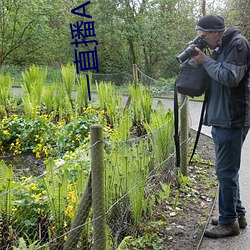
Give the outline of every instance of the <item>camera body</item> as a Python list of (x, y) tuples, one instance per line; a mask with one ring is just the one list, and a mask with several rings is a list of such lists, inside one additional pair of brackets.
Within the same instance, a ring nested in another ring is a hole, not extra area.
[(195, 47), (200, 48), (198, 49), (202, 50), (206, 48), (207, 48), (207, 44), (201, 37), (197, 36), (183, 52), (177, 56), (177, 59), (179, 63), (182, 63), (187, 60), (187, 59), (196, 55), (198, 55), (199, 54), (195, 51)]

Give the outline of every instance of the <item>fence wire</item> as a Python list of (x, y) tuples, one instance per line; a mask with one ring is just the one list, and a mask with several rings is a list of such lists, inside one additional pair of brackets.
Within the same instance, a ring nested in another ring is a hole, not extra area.
[[(85, 209), (88, 216), (85, 221), (81, 218), (82, 222), (75, 228), (71, 228), (72, 222), (77, 211), (83, 192), (91, 192), (91, 190), (86, 190), (90, 172), (89, 157), (90, 153), (89, 149), (79, 152), (84, 160), (76, 161), (71, 160), (51, 161), (47, 162), (46, 167), (43, 174), (35, 177), (21, 178), (19, 186), (12, 189), (11, 186), (14, 181), (14, 176), (7, 172), (7, 168), (5, 165), (5, 177), (2, 186), (6, 190), (0, 194), (1, 214), (0, 226), (1, 234), (1, 249), (11, 249), (22, 244), (32, 244), (35, 249), (62, 249), (70, 232), (80, 229), (82, 233), (77, 241), (77, 249), (91, 249), (93, 238), (93, 221), (90, 207)], [(157, 130), (143, 137), (121, 142), (105, 142), (105, 182), (107, 226), (108, 237), (112, 243), (112, 249), (117, 249), (124, 237), (136, 233), (136, 227), (144, 218), (144, 214), (148, 213), (146, 217), (153, 216), (152, 198), (159, 187), (159, 183), (169, 181), (171, 170), (174, 166), (173, 145), (172, 139), (167, 143), (162, 136), (171, 124), (166, 124)], [(159, 163), (158, 158), (160, 154), (165, 159)], [(2, 161), (1, 170), (4, 165)], [(150, 214), (148, 211), (151, 205)]]
[[(91, 197), (93, 187), (91, 183), (91, 172), (90, 151), (93, 146), (86, 149), (75, 151), (73, 159), (69, 156), (57, 161), (50, 159), (43, 165), (38, 165), (42, 174), (35, 176), (15, 178), (15, 169), (1, 161), (0, 170), (1, 188), (0, 199), (0, 245), (1, 249), (92, 249), (94, 243), (93, 238), (93, 224), (101, 218), (94, 218), (91, 206), (93, 197)], [(107, 249), (117, 249), (126, 237), (135, 236), (143, 232), (138, 232), (138, 226), (141, 222), (154, 217), (154, 204), (161, 196), (161, 183), (171, 183), (175, 160), (173, 134), (173, 117), (169, 121), (146, 135), (128, 140), (115, 142), (105, 139), (104, 143), (105, 181), (105, 209), (107, 237)], [(147, 76), (140, 71), (142, 82), (151, 86), (159, 82)], [(75, 248), (70, 245), (64, 246), (70, 234), (74, 236), (71, 241)], [(100, 81), (105, 79), (100, 75), (94, 75)], [(19, 187), (12, 188), (16, 182), (20, 183)], [(124, 78), (129, 77), (126, 72)]]

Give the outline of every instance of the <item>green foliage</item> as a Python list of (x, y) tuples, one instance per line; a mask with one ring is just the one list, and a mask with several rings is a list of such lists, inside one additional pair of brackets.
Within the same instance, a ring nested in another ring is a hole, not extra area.
[[(125, 110), (125, 112), (123, 113), (121, 112), (114, 114), (116, 118), (115, 117), (116, 122), (113, 130), (110, 136), (110, 138), (113, 142), (124, 141), (128, 140), (130, 137), (130, 132), (132, 124), (132, 118), (129, 110)], [(119, 110), (118, 106), (117, 108), (117, 112)]]
[(129, 85), (129, 90), (131, 98), (132, 104), (132, 110), (134, 118), (133, 117), (134, 124), (140, 125), (142, 123), (150, 123), (151, 114), (152, 106), (152, 96), (149, 90), (147, 89), (143, 89), (143, 86), (139, 84), (135, 85)]
[(78, 117), (67, 124), (64, 122), (57, 124), (51, 122), (49, 116), (37, 116), (35, 120), (24, 116), (12, 116), (8, 118), (5, 118), (0, 121), (0, 151), (12, 150), (14, 155), (26, 152), (33, 152), (37, 158), (52, 156), (59, 156), (68, 151), (72, 151), (83, 143), (87, 142), (89, 139), (89, 129), (92, 124), (101, 122), (101, 115), (92, 108), (90, 107), (82, 114), (84, 115)]
[[(132, 106), (124, 110), (121, 105), (121, 97), (115, 94), (115, 85), (103, 83), (96, 86), (99, 92), (101, 109), (97, 109), (90, 106), (84, 107), (80, 116), (80, 111), (73, 112), (73, 106), (67, 107), (66, 102), (71, 104), (68, 92), (62, 99), (62, 94), (66, 92), (65, 87), (53, 85), (47, 93), (54, 99), (52, 113), (41, 116), (29, 117), (23, 115), (6, 117), (0, 121), (0, 146), (2, 151), (11, 149), (15, 155), (24, 152), (34, 152), (37, 158), (44, 157), (48, 160), (46, 164), (46, 171), (43, 178), (31, 187), (29, 181), (23, 182), (24, 188), (14, 193), (16, 199), (14, 203), (16, 209), (14, 218), (18, 221), (17, 227), (24, 227), (29, 224), (29, 229), (22, 231), (35, 241), (37, 236), (36, 224), (40, 215), (56, 227), (49, 227), (49, 235), (54, 236), (62, 235), (69, 228), (76, 209), (78, 200), (87, 182), (89, 171), (89, 156), (82, 151), (89, 145), (89, 129), (91, 124), (100, 123), (104, 125), (104, 130), (107, 135), (105, 152), (106, 172), (105, 180), (106, 202), (107, 209), (111, 211), (108, 217), (109, 222), (112, 222), (112, 217), (116, 213), (124, 220), (129, 217), (135, 228), (139, 227), (153, 207), (152, 202), (150, 208), (145, 205), (151, 203), (145, 197), (146, 181), (149, 173), (150, 167), (167, 158), (171, 148), (166, 142), (172, 134), (172, 114), (164, 109), (162, 104), (158, 104), (156, 111), (151, 111), (152, 97), (149, 91), (144, 89), (139, 85), (133, 89)], [(133, 118), (137, 117), (140, 124), (146, 127), (148, 134), (143, 137), (131, 139), (134, 135)], [(147, 246), (147, 236), (136, 243), (139, 247)], [(44, 99), (44, 111), (51, 109), (52, 104)], [(55, 162), (48, 156), (63, 157), (62, 161)], [(63, 119), (65, 112), (69, 115), (74, 113), (76, 117)], [(56, 124), (55, 109), (62, 120)], [(112, 207), (121, 198), (123, 203)], [(63, 242), (63, 238), (56, 243), (61, 246)], [(136, 105), (137, 99), (142, 106)], [(159, 127), (164, 127), (164, 130), (158, 130)], [(167, 187), (164, 194), (167, 198)], [(154, 247), (159, 247), (158, 242)], [(112, 122), (112, 129), (109, 127)], [(152, 242), (156, 242), (151, 238)]]
[(65, 91), (65, 92), (70, 100), (72, 99), (72, 92), (75, 86), (75, 77), (76, 79), (75, 66), (72, 64), (68, 63), (66, 66), (62, 66), (61, 68), (62, 86)]
[(173, 117), (173, 112), (171, 111), (166, 112), (166, 110), (162, 103), (159, 101), (155, 110), (153, 112), (152, 110), (151, 119), (151, 123), (147, 123), (145, 124), (146, 130), (151, 133), (152, 131), (151, 136), (154, 152), (156, 159), (159, 163), (165, 160), (169, 156), (172, 151), (174, 146), (173, 137), (174, 122)]
[(7, 167), (5, 163), (4, 163), (2, 159), (0, 162), (0, 214), (4, 215), (5, 217), (6, 222), (9, 222), (12, 211), (13, 201), (13, 196), (11, 192), (10, 191), (13, 187), (14, 182), (12, 166), (11, 165)]
[(43, 91), (45, 84), (47, 72), (47, 68), (43, 69), (37, 66), (33, 65), (29, 68), (30, 69), (23, 72), (22, 73), (24, 81), (25, 82), (21, 85), (24, 92), (24, 96), (23, 100), (24, 106), (24, 110), (27, 116), (34, 118), (37, 114), (37, 112), (39, 113), (40, 106), (42, 101)]
[(189, 187), (193, 184), (192, 183), (189, 176), (185, 176), (180, 173), (178, 175), (178, 183), (179, 181), (180, 188), (185, 189), (188, 185)]
[(5, 74), (7, 75), (0, 75), (0, 117), (3, 116), (7, 116), (7, 113), (9, 109), (9, 104), (8, 99), (10, 95), (11, 92), (12, 80), (9, 73)]
[(106, 83), (107, 82), (101, 82), (98, 84), (96, 84), (96, 87), (99, 101), (100, 109), (106, 111), (107, 113), (107, 121), (113, 129), (116, 125), (120, 124), (119, 120), (122, 116), (121, 96), (118, 96), (115, 89), (115, 85), (110, 82)]
[[(87, 7), (95, 22), (95, 32), (98, 43), (98, 62), (101, 73), (122, 72), (133, 64), (137, 64), (148, 75), (155, 78), (164, 77), (174, 77), (178, 71), (178, 64), (175, 58), (186, 46), (188, 42), (194, 38), (195, 34), (194, 27), (198, 16), (205, 15), (197, 10), (197, 1), (166, 0), (144, 1), (137, 2), (125, 1), (95, 0)], [(17, 1), (1, 1), (0, 6), (2, 17), (0, 21), (0, 32), (2, 36), (0, 51), (0, 65), (9, 63), (17, 65), (30, 65), (34, 63), (42, 64), (59, 65), (74, 61), (74, 46), (70, 44), (73, 40), (71, 36), (70, 23), (75, 24), (79, 19), (69, 11), (83, 3), (76, 1), (54, 1), (38, 0), (34, 1), (21, 0)], [(228, 6), (236, 6), (230, 9), (226, 6), (221, 10), (219, 5), (207, 3), (204, 9), (209, 13), (224, 13), (233, 24), (244, 23), (248, 16), (247, 10), (241, 7), (245, 2), (236, 3), (232, 2)], [(79, 50), (89, 50), (86, 46), (79, 44)], [(248, 30), (243, 24), (243, 30)]]
[(160, 182), (160, 187), (161, 187), (158, 192), (160, 203), (161, 203), (165, 200), (168, 200), (170, 195), (171, 189), (171, 183), (164, 183)]
[(131, 250), (144, 249), (163, 250), (163, 243), (162, 241), (156, 233), (145, 233), (142, 237), (136, 238), (131, 237), (133, 236), (129, 236), (125, 237), (118, 247), (117, 250), (126, 250), (130, 249)]
[(14, 228), (18, 231), (21, 227), (23, 231), (19, 234), (24, 237), (28, 235), (30, 240), (35, 240), (37, 236), (38, 232), (38, 227), (37, 226), (43, 218), (48, 218), (49, 211), (48, 200), (44, 186), (40, 179), (37, 181), (32, 181), (32, 176), (26, 178), (22, 177), (24, 178), (15, 184), (18, 188), (11, 192), (15, 198), (13, 205), (13, 211), (14, 211), (12, 216), (14, 223), (13, 222)]
[(115, 143), (111, 143), (110, 148), (112, 154), (106, 154), (107, 163), (105, 169), (106, 173), (105, 174), (106, 181), (105, 187), (107, 207), (110, 207), (113, 203), (126, 194), (128, 195), (128, 199), (123, 200), (127, 202), (126, 206), (129, 206), (134, 220), (136, 225), (138, 225), (142, 218), (142, 213), (145, 208), (144, 203), (144, 194), (146, 179), (148, 172), (148, 168), (151, 157), (150, 147), (146, 139), (140, 139), (140, 141), (131, 141), (131, 145), (129, 147), (125, 142)]
[[(65, 53), (67, 54), (69, 46), (67, 37), (69, 30), (69, 26), (70, 8), (67, 13), (65, 6), (60, 0), (56, 2), (41, 0), (32, 1), (24, 0), (12, 1), (7, 1), (1, 1), (0, 6), (1, 11), (0, 32), (2, 35), (0, 51), (0, 65), (8, 63), (6, 62), (20, 65), (36, 63), (43, 64), (55, 62), (61, 63), (61, 58), (65, 58)], [(63, 50), (64, 51), (63, 56), (59, 56)], [(71, 6), (70, 2), (67, 6)]]
[[(83, 109), (83, 108), (87, 108), (89, 103), (89, 97), (87, 81), (86, 75), (80, 74), (77, 78), (78, 83), (77, 88), (76, 94), (77, 92), (76, 101), (76, 106), (78, 111), (76, 112), (81, 113)], [(92, 75), (93, 74), (89, 73), (89, 83), (91, 83), (92, 79)]]
[(46, 188), (48, 195), (50, 210), (54, 220), (56, 223), (56, 227), (58, 231), (59, 228), (63, 228), (64, 218), (64, 212), (66, 209), (67, 203), (68, 181), (68, 177), (64, 171), (63, 173), (59, 170), (60, 171), (55, 171), (56, 166), (53, 160), (50, 159), (47, 163), (46, 166), (46, 173), (47, 171), (46, 177), (44, 180), (44, 184)]
[(46, 88), (44, 90), (44, 95), (43, 100), (45, 107), (45, 112), (49, 114), (53, 112), (54, 100), (54, 96), (56, 85), (54, 84), (50, 86), (46, 86)]
[[(20, 237), (18, 241), (18, 246), (13, 246), (13, 250), (34, 250), (39, 248), (40, 246), (40, 245), (39, 241), (34, 241), (34, 242), (29, 238), (30, 237), (26, 235), (27, 241), (28, 241), (27, 243), (23, 237)], [(49, 250), (49, 248), (48, 247), (42, 248), (45, 250)]]

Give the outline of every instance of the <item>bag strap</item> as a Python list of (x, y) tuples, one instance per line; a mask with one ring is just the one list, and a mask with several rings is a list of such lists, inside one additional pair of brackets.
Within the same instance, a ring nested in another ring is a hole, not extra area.
[(178, 130), (179, 125), (179, 121), (178, 104), (178, 95), (176, 85), (176, 84), (177, 79), (174, 84), (174, 122), (175, 132), (174, 137), (176, 153), (176, 167), (180, 168), (180, 147), (179, 132), (179, 128)]
[(192, 153), (190, 157), (189, 164), (191, 164), (193, 156), (194, 156), (198, 143), (202, 127), (203, 119), (204, 115), (207, 102), (207, 91), (206, 89), (205, 94), (204, 101), (203, 101), (200, 117), (198, 129), (196, 135), (196, 137)]

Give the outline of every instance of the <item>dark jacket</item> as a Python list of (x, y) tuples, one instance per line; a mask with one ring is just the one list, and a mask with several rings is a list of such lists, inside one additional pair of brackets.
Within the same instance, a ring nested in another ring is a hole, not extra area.
[(211, 78), (208, 95), (208, 100), (205, 117), (204, 118), (204, 125), (213, 126), (217, 126), (225, 128), (238, 128), (248, 126), (250, 126), (250, 74), (249, 76), (250, 68), (250, 46), (247, 40), (240, 34), (240, 30), (236, 27), (233, 27), (225, 32), (218, 50), (214, 50), (212, 57), (207, 57), (203, 64), (205, 69)]

